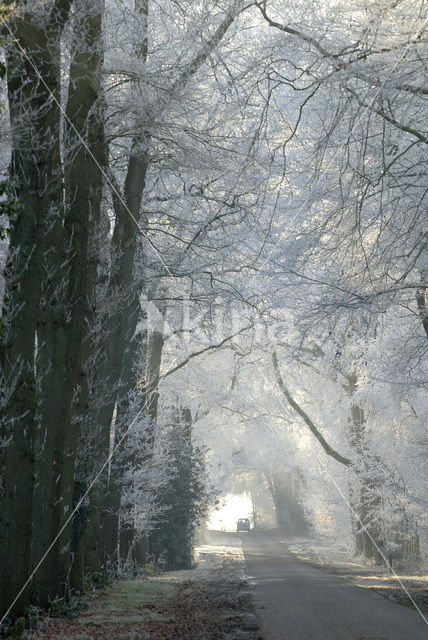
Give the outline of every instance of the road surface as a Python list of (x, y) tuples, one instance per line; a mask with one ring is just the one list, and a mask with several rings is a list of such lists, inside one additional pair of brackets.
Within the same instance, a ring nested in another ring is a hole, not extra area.
[(301, 561), (272, 535), (255, 532), (238, 534), (242, 541), (247, 573), (255, 587), (255, 599), (266, 640), (428, 640), (428, 626), (418, 612), (392, 602), (369, 590), (352, 585), (337, 577), (322, 572)]

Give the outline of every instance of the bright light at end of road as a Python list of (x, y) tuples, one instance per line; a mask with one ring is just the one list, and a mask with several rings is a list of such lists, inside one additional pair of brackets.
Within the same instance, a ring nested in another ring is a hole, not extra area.
[(231, 530), (236, 531), (236, 526), (238, 518), (248, 518), (252, 519), (252, 502), (249, 493), (244, 493), (242, 494), (227, 494), (221, 501), (220, 508), (211, 512), (208, 524), (208, 529), (221, 530)]

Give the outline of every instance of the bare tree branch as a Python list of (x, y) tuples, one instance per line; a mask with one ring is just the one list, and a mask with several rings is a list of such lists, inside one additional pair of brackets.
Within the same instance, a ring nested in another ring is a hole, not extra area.
[(237, 332), (229, 336), (228, 336), (218, 343), (204, 348), (191, 354), (183, 361), (166, 372), (165, 374), (161, 375), (159, 381), (162, 381), (163, 379), (179, 370), (189, 363), (189, 361), (196, 357), (201, 355), (209, 351), (218, 349), (222, 347), (228, 341), (250, 329), (254, 325), (250, 325), (243, 328)]
[(310, 430), (320, 443), (326, 453), (342, 464), (348, 467), (352, 466), (353, 462), (333, 449), (327, 442), (311, 419), (308, 415), (293, 398), (284, 383), (279, 367), (276, 351), (274, 350), (272, 354), (272, 360), (278, 385), (287, 401), (294, 411), (300, 415)]

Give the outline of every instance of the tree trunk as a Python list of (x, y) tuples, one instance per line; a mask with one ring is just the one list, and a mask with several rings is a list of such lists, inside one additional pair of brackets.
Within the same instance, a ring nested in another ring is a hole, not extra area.
[(65, 276), (59, 271), (58, 282), (52, 293), (52, 308), (47, 310), (46, 321), (42, 323), (40, 330), (39, 360), (43, 367), (41, 383), (42, 401), (41, 411), (46, 463), (50, 458), (50, 470), (43, 463), (45, 491), (38, 503), (50, 503), (51, 514), (40, 524), (35, 545), (35, 562), (41, 557), (48, 543), (55, 542), (49, 554), (49, 562), (44, 561), (37, 572), (36, 581), (39, 604), (46, 605), (51, 598), (68, 593), (71, 558), (72, 522), (70, 517), (75, 503), (74, 478), (80, 424), (87, 410), (85, 389), (87, 384), (85, 366), (88, 344), (89, 327), (95, 290), (97, 259), (91, 253), (90, 242), (100, 217), (101, 194), (103, 181), (100, 165), (105, 164), (101, 114), (102, 110), (100, 74), (102, 61), (101, 43), (102, 1), (80, 0), (75, 17), (64, 145), (65, 187), (65, 225), (52, 229), (52, 246), (63, 246), (63, 252), (58, 251), (56, 264), (64, 264), (63, 257), (66, 253)]
[[(164, 327), (165, 307), (160, 310), (161, 317), (159, 323), (148, 338), (145, 355), (146, 363), (146, 369), (143, 389), (143, 393), (145, 412), (150, 421), (149, 430), (146, 437), (146, 449), (147, 453), (143, 456), (137, 452), (133, 455), (133, 459), (129, 462), (134, 465), (144, 465), (150, 456), (154, 443), (159, 397), (158, 388), (164, 340)], [(130, 560), (129, 555), (132, 551), (132, 560), (137, 563), (139, 558), (147, 553), (149, 546), (149, 541), (145, 536), (141, 547), (136, 541), (136, 531), (132, 524), (126, 523), (122, 526), (121, 539), (121, 557), (123, 563)]]
[[(124, 444), (124, 438), (132, 418), (129, 413), (131, 398), (137, 387), (140, 376), (143, 344), (141, 334), (135, 335), (138, 320), (141, 316), (139, 297), (134, 297), (128, 316), (130, 323), (124, 341), (125, 348), (121, 360), (121, 375), (112, 389), (108, 389), (108, 400), (97, 413), (96, 420), (99, 431), (97, 458), (104, 460), (109, 456), (111, 436), (113, 438), (113, 448), (115, 452), (120, 442)], [(121, 493), (121, 471), (116, 462), (116, 455), (113, 455), (110, 465), (110, 475), (107, 467), (100, 476), (91, 494), (89, 516), (85, 537), (86, 565), (89, 570), (93, 570), (95, 566), (105, 566), (115, 564), (117, 559), (118, 531), (118, 523)], [(95, 397), (101, 392), (99, 386), (105, 387), (105, 379), (103, 375), (97, 382), (94, 392)], [(107, 356), (103, 364), (103, 372), (112, 365)], [(117, 416), (112, 424), (115, 407)], [(137, 281), (134, 276), (135, 286), (139, 289)]]
[(364, 412), (360, 405), (353, 400), (358, 384), (356, 375), (347, 375), (348, 390), (351, 400), (351, 415), (349, 423), (348, 437), (350, 445), (358, 457), (353, 467), (355, 474), (350, 480), (350, 487), (349, 494), (351, 509), (351, 520), (355, 541), (356, 553), (380, 563), (382, 562), (382, 552), (384, 545), (382, 519), (382, 507), (379, 489), (379, 480), (377, 476), (377, 463), (370, 454), (367, 446), (365, 432), (365, 419)]
[[(8, 91), (12, 137), (11, 179), (21, 208), (12, 224), (8, 264), (6, 271), (6, 289), (3, 316), (6, 325), (5, 338), (2, 350), (2, 362), (6, 391), (4, 403), (3, 427), (6, 437), (12, 439), (4, 455), (4, 498), (0, 531), (1, 544), (0, 577), (0, 608), (4, 614), (30, 577), (33, 527), (33, 499), (35, 451), (34, 447), (37, 436), (37, 392), (35, 376), (38, 322), (41, 285), (46, 269), (47, 232), (61, 214), (61, 172), (59, 152), (59, 108), (52, 95), (58, 98), (60, 93), (60, 60), (59, 39), (67, 14), (66, 2), (57, 2), (45, 26), (35, 21), (30, 12), (8, 23), (16, 38), (6, 49), (8, 71)], [(29, 590), (25, 589), (13, 609), (14, 616), (21, 614), (29, 602)], [(39, 523), (45, 515), (34, 513), (34, 524)]]
[(270, 475), (268, 483), (274, 502), (276, 513), (278, 526), (282, 527), (287, 534), (292, 535), (304, 535), (307, 531), (307, 524), (303, 509), (300, 501), (299, 488), (299, 482), (291, 472), (273, 471)]

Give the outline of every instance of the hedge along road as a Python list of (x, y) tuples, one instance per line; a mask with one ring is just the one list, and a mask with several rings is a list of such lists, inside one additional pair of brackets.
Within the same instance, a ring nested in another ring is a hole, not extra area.
[(251, 582), (255, 585), (255, 600), (266, 640), (428, 640), (428, 625), (417, 611), (398, 605), (371, 591), (349, 584), (344, 580), (322, 572), (301, 561), (273, 536), (253, 531), (247, 534), (238, 534), (242, 540), (246, 563), (246, 570)]

